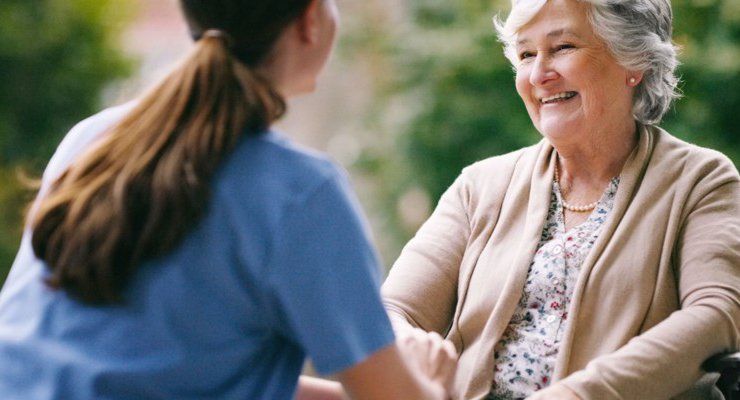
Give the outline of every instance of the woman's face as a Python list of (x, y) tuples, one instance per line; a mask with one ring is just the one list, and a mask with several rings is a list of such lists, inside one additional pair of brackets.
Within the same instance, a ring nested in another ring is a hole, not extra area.
[(609, 127), (623, 127), (627, 120), (632, 121), (631, 110), (634, 83), (629, 83), (630, 73), (615, 61), (601, 40), (594, 35), (587, 17), (587, 4), (573, 0), (548, 0), (536, 17), (519, 31), (516, 38), (518, 61), (516, 68), (516, 84), (517, 92), (523, 100), (534, 125), (542, 134), (553, 142), (564, 143), (580, 143), (608, 133)]

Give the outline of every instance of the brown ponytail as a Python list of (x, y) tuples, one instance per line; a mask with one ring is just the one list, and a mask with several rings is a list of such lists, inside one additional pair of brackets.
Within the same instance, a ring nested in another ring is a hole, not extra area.
[(154, 89), (144, 96), (131, 112), (105, 135), (98, 144), (79, 157), (53, 184), (48, 195), (41, 199), (31, 221), (33, 231), (32, 242), (35, 253), (48, 264), (52, 272), (47, 282), (51, 287), (64, 289), (86, 303), (113, 303), (121, 300), (121, 292), (139, 265), (144, 261), (165, 253), (180, 243), (184, 235), (199, 219), (209, 199), (209, 181), (219, 163), (235, 145), (243, 133), (256, 133), (266, 128), (285, 111), (285, 104), (278, 94), (249, 67), (233, 58), (227, 41), (216, 35), (208, 35), (198, 41), (189, 57)]

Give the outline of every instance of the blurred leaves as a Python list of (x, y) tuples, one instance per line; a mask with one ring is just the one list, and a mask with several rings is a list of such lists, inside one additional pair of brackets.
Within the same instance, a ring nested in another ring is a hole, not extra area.
[(118, 2), (90, 0), (4, 0), (0, 5), (0, 73), (3, 78), (0, 82), (0, 165), (7, 166), (20, 161), (31, 162), (37, 167), (46, 160), (61, 137), (72, 124), (99, 106), (99, 92), (107, 82), (125, 75), (130, 66), (118, 50), (117, 41), (126, 13)]
[(674, 33), (676, 41), (682, 48), (680, 59), (683, 63), (679, 69), (682, 82), (681, 86), (684, 96), (667, 116), (662, 125), (672, 133), (689, 141), (719, 150), (726, 154), (738, 165), (740, 161), (740, 128), (737, 123), (737, 116), (740, 111), (740, 2), (732, 0), (673, 0), (675, 24)]
[(0, 106), (0, 282), (4, 277), (17, 248), (21, 224), (21, 211), (28, 196), (15, 175), (19, 165), (29, 173), (38, 174), (60, 140), (73, 124), (101, 107), (101, 93), (111, 81), (125, 77), (131, 70), (132, 62), (123, 55), (120, 49), (119, 37), (122, 30), (130, 20), (133, 10), (132, 3), (109, 0), (2, 0), (0, 6)]

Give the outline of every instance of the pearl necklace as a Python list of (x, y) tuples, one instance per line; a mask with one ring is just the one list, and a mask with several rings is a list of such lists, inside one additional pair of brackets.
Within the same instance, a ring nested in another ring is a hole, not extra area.
[[(565, 200), (564, 196), (561, 190), (561, 202), (564, 209), (574, 212), (579, 212), (579, 213), (592, 211), (598, 204), (598, 200), (594, 202), (588, 204), (582, 205), (574, 205), (570, 204)], [(556, 160), (555, 171), (555, 182), (559, 184), (559, 169)]]

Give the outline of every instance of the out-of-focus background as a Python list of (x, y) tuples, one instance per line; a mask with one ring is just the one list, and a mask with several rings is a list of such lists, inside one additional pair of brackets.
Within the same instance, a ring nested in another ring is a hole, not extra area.
[[(474, 161), (534, 143), (539, 139), (514, 89), (512, 69), (504, 57), (491, 24), (491, 17), (508, 12), (509, 0), (382, 0), (366, 1), (338, 0), (342, 18), (341, 40), (316, 93), (291, 102), (289, 115), (278, 126), (299, 142), (326, 152), (348, 169), (360, 199), (367, 212), (386, 268), (390, 267), (401, 248), (433, 209), (436, 200), (464, 166)], [(34, 194), (25, 188), (19, 177), (38, 177), (56, 145), (74, 123), (104, 107), (129, 100), (165, 74), (175, 61), (189, 50), (190, 43), (175, 0), (1, 0), (0, 5), (0, 283), (4, 280), (17, 248), (23, 224), (22, 213)], [(718, 149), (740, 164), (740, 2), (736, 0), (672, 0), (675, 17), (675, 41), (682, 46), (680, 74), (684, 96), (670, 112), (662, 126), (687, 141)]]

